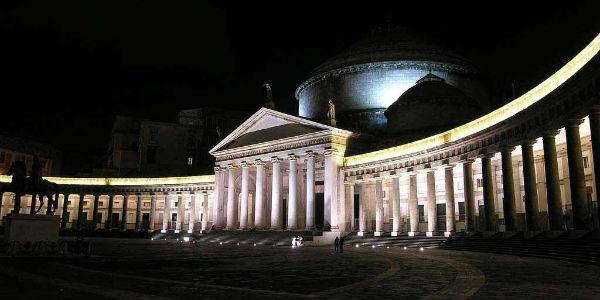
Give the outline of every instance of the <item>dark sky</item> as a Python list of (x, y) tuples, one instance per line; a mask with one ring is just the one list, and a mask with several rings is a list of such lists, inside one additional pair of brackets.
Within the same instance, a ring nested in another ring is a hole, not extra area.
[(261, 84), (268, 79), (272, 81), (275, 96), (283, 110), (293, 113), (297, 104), (293, 95), (295, 87), (306, 78), (309, 71), (379, 26), (401, 26), (442, 41), (472, 60), (489, 80), (497, 97), (505, 99), (512, 83), (520, 94), (553, 72), (576, 53), (600, 31), (597, 1), (562, 1), (558, 4), (541, 1), (526, 6), (519, 2), (498, 1), (496, 5), (489, 2), (421, 1), (423, 5), (409, 5), (403, 0), (392, 6), (390, 1), (356, 3), (349, 1), (328, 4), (306, 1), (285, 1), (258, 3), (247, 1), (210, 2), (194, 1), (118, 1), (3, 1), (0, 5), (0, 51), (2, 134), (31, 138), (54, 145), (63, 151), (66, 173), (104, 164), (111, 123), (115, 115), (137, 116), (159, 121), (173, 121), (177, 110), (202, 106), (219, 106), (257, 109), (264, 99)]

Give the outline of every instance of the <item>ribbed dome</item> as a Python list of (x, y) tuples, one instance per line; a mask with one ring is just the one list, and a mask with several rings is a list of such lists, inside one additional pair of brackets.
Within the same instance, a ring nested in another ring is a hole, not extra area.
[(396, 29), (392, 30), (379, 30), (373, 33), (368, 37), (359, 41), (340, 54), (328, 60), (312, 71), (313, 75), (353, 65), (377, 62), (394, 61), (425, 61), (447, 63), (455, 64), (470, 69), (474, 69), (469, 61), (460, 56), (453, 53), (449, 50), (429, 40), (423, 38), (405, 29)]
[(412, 87), (405, 92), (385, 111), (385, 115), (388, 121), (388, 131), (395, 134), (409, 133), (417, 131), (425, 131), (429, 133), (446, 129), (451, 126), (454, 126), (471, 120), (481, 114), (481, 107), (475, 100), (469, 97), (459, 89), (445, 82), (445, 80), (433, 74), (430, 73), (417, 81), (416, 85)]

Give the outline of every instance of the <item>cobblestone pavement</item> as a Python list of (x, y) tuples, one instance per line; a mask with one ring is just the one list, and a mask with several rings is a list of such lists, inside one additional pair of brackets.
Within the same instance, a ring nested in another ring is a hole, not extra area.
[(301, 299), (305, 298), (338, 299), (459, 298), (487, 299), (492, 298), (578, 298), (597, 299), (600, 292), (600, 268), (553, 260), (490, 254), (437, 250), (404, 250), (400, 248), (371, 247), (349, 248), (342, 254), (336, 254), (330, 248), (308, 247), (301, 248), (205, 243), (191, 244), (161, 241), (115, 239), (95, 239), (94, 256), (86, 258), (59, 258), (48, 261), (42, 259), (0, 258), (0, 299), (254, 299)]

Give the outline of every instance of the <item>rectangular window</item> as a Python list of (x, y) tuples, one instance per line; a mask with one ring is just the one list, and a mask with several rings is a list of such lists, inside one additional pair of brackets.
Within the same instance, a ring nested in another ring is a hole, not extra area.
[(585, 169), (589, 168), (589, 158), (586, 156), (583, 157), (583, 162), (584, 168), (587, 168)]
[(477, 181), (477, 188), (481, 188), (483, 185), (483, 180), (480, 178), (478, 178)]
[(174, 207), (178, 207), (179, 203), (179, 201), (177, 201), (173, 203), (174, 205)]
[(193, 164), (193, 157), (188, 157), (187, 165), (190, 166)]
[(458, 203), (459, 213), (459, 221), (465, 221), (465, 202), (460, 202)]
[(150, 207), (150, 202), (143, 202), (143, 207)]
[(103, 207), (104, 203), (103, 201), (99, 201), (98, 204), (99, 207)]
[(419, 221), (420, 222), (425, 222), (425, 214), (424, 205), (418, 205)]

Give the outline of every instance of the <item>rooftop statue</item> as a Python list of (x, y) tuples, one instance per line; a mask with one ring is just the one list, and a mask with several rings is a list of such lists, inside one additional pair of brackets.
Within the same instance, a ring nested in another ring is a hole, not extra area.
[(271, 83), (268, 81), (263, 84), (263, 85), (265, 88), (266, 95), (267, 99), (264, 104), (264, 107), (271, 109), (275, 109), (275, 103), (273, 99)]
[(332, 99), (330, 98), (328, 101), (328, 106), (327, 117), (329, 121), (331, 126), (336, 126), (336, 120), (335, 105)]

